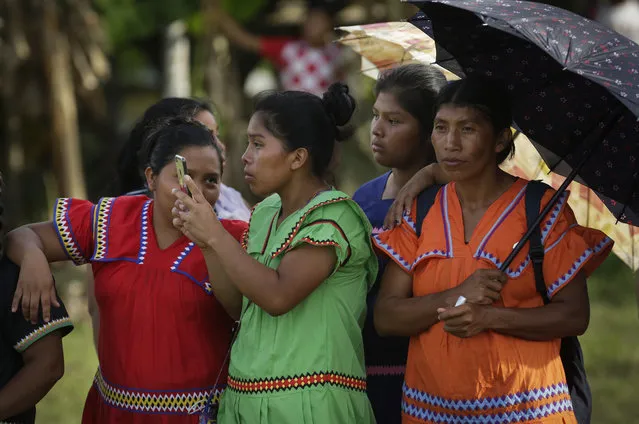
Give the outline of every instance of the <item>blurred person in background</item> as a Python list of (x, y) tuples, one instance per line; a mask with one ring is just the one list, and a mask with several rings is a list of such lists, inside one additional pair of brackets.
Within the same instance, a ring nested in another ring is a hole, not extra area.
[(41, 314), (32, 321), (25, 319), (21, 309), (14, 314), (11, 310), (11, 303), (19, 278), (20, 268), (3, 254), (4, 236), (2, 215), (4, 211), (1, 194), (3, 186), (2, 176), (0, 173), (0, 422), (7, 423), (34, 424), (36, 412), (35, 406), (52, 388), (64, 373), (64, 359), (62, 338), (72, 330), (73, 326), (65, 308), (56, 292), (55, 287), (51, 287), (51, 295), (55, 300), (49, 319), (44, 320)]
[[(421, 169), (436, 161), (430, 140), (432, 130), (434, 101), (439, 91), (447, 83), (444, 75), (434, 67), (422, 64), (408, 64), (386, 71), (380, 75), (375, 86), (375, 100), (371, 125), (371, 145), (375, 162), (391, 169), (382, 175), (362, 185), (352, 197), (362, 208), (372, 225), (374, 234), (382, 231), (387, 213), (400, 189)], [(368, 310), (364, 333), (364, 341), (367, 372), (367, 390), (377, 422), (386, 424), (401, 423), (401, 412), (402, 388), (408, 351), (408, 337), (380, 337), (374, 327), (373, 311), (379, 290), (379, 283), (388, 259), (380, 254), (378, 278), (368, 295)]]
[(247, 129), (249, 143), (243, 158), (245, 177), (253, 193), (266, 198), (255, 207), (242, 247), (222, 231), (214, 212), (190, 182), (193, 198), (176, 191), (175, 225), (204, 249), (210, 275), (222, 276), (212, 280), (213, 290), (231, 315), (240, 321), (240, 328), (231, 350), (228, 385), (221, 401), (218, 422), (222, 424), (259, 423), (288, 424), (371, 424), (375, 421), (367, 394), (362, 332), (366, 311), (366, 295), (377, 274), (377, 261), (372, 250), (370, 224), (361, 210), (347, 195), (330, 186), (324, 178), (333, 158), (335, 142), (343, 140), (349, 135), (345, 128), (354, 111), (355, 102), (344, 84), (335, 82), (321, 98), (309, 93), (294, 91), (274, 92), (259, 97)]
[[(179, 188), (175, 158), (176, 153), (186, 158), (189, 174), (208, 205), (213, 208), (218, 198), (223, 168), (223, 154), (211, 130), (192, 118), (172, 117), (155, 123), (143, 140), (140, 157), (151, 198), (143, 195), (102, 198), (96, 205), (86, 200), (62, 198), (57, 200), (53, 220), (24, 226), (9, 233), (6, 254), (22, 267), (12, 309), (17, 310), (21, 304), (23, 315), (35, 319), (41, 304), (43, 317), (48, 318), (53, 286), (48, 263), (71, 260), (76, 264), (90, 263), (95, 279), (95, 293), (100, 315), (98, 357), (100, 366), (88, 395), (82, 419), (83, 424), (103, 424), (122, 423), (197, 424), (199, 412), (209, 400), (216, 402), (226, 383), (226, 354), (229, 347), (233, 322), (213, 294), (202, 250), (173, 226), (171, 212), (174, 202), (172, 188)], [(219, 226), (238, 241), (248, 226), (244, 221), (220, 219)]]
[(266, 37), (253, 34), (244, 28), (218, 5), (211, 12), (212, 21), (216, 23), (224, 35), (233, 43), (244, 49), (261, 55), (269, 60), (278, 68), (281, 88), (285, 90), (292, 90), (308, 92), (320, 96), (328, 89), (329, 85), (342, 79), (343, 62), (340, 47), (334, 43), (334, 17), (345, 5), (344, 0), (307, 0), (307, 13), (302, 26), (302, 33), (299, 39), (284, 37)]

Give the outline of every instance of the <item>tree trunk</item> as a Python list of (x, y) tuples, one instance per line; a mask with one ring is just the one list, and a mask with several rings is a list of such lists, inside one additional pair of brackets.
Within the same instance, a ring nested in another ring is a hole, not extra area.
[(4, 225), (10, 228), (16, 225), (19, 218), (23, 216), (25, 205), (24, 198), (16, 188), (15, 182), (20, 180), (23, 175), (25, 165), (24, 150), (21, 140), (21, 121), (19, 110), (14, 103), (18, 90), (18, 71), (20, 59), (17, 55), (21, 50), (25, 54), (29, 54), (28, 48), (14, 50), (10, 44), (21, 41), (20, 45), (25, 46), (22, 17), (17, 0), (10, 0), (3, 3), (1, 11), (6, 24), (2, 28), (4, 43), (0, 44), (0, 51), (2, 59), (0, 65), (1, 69), (2, 101), (0, 112), (3, 119), (2, 124), (2, 140), (0, 140), (0, 170), (3, 174), (5, 186), (3, 191), (2, 200), (5, 206), (4, 214)]
[(43, 41), (45, 56), (45, 67), (48, 78), (52, 129), (53, 153), (59, 193), (64, 196), (86, 198), (86, 188), (83, 170), (79, 134), (77, 108), (68, 38), (59, 28), (59, 20), (56, 2), (48, 1), (42, 4), (44, 15)]
[[(243, 177), (241, 157), (244, 149), (247, 124), (246, 117), (249, 112), (243, 94), (242, 82), (231, 52), (229, 44), (225, 37), (215, 32), (212, 25), (205, 25), (208, 30), (203, 38), (204, 46), (205, 74), (204, 79), (205, 89), (209, 97), (219, 108), (219, 116), (222, 120), (224, 129), (223, 133), (227, 154), (227, 160), (223, 178), (225, 184), (240, 190), (247, 199), (255, 199), (246, 186)], [(202, 7), (205, 23), (212, 12), (211, 0), (202, 0)]]
[(163, 97), (188, 97), (191, 95), (190, 72), (190, 45), (186, 33), (186, 25), (181, 21), (175, 21), (168, 26), (165, 32), (164, 59), (164, 82)]
[(1, 113), (3, 117), (2, 128), (2, 141), (0, 149), (0, 171), (4, 176), (5, 187), (1, 198), (5, 206), (4, 215), (4, 225), (10, 228), (17, 225), (18, 217), (24, 216), (24, 198), (16, 188), (15, 182), (19, 181), (23, 174), (25, 166), (25, 155), (23, 146), (21, 142), (21, 125), (19, 113), (14, 103), (16, 83), (16, 69), (5, 54), (2, 66), (3, 92)]

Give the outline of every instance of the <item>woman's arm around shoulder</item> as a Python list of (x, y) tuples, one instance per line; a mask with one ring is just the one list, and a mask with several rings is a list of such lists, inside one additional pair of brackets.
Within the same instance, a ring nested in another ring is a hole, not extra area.
[(54, 223), (50, 221), (20, 227), (10, 232), (7, 236), (7, 256), (21, 268), (20, 275), (17, 288), (15, 292), (12, 304), (12, 311), (16, 312), (21, 302), (24, 318), (34, 323), (37, 322), (39, 307), (42, 306), (42, 311), (45, 321), (49, 321), (51, 303), (59, 308), (52, 275), (48, 264), (69, 259), (66, 252), (59, 239)]
[(409, 212), (415, 199), (421, 192), (435, 184), (446, 184), (451, 181), (443, 171), (439, 164), (433, 163), (423, 168), (414, 175), (401, 189), (397, 195), (386, 216), (384, 223), (385, 228), (394, 228), (400, 223), (403, 215)]

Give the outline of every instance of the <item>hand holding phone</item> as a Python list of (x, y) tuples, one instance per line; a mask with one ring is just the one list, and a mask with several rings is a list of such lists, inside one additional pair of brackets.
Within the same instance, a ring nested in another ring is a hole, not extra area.
[(463, 296), (459, 296), (454, 306), (457, 307), (462, 305), (465, 304), (467, 299)]
[(182, 156), (175, 154), (175, 163), (177, 171), (178, 182), (181, 190), (188, 195), (191, 196), (191, 194), (187, 186), (185, 181), (185, 177), (187, 174), (187, 168), (186, 159)]

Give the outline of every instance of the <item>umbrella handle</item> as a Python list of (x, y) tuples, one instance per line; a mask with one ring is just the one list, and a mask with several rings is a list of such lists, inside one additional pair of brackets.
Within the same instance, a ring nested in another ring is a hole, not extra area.
[(500, 267), (501, 272), (505, 272), (519, 253), (534, 231), (541, 223), (554, 206), (559, 198), (565, 191), (570, 183), (574, 180), (578, 173), (591, 157), (597, 147), (616, 123), (622, 119), (625, 107), (620, 104), (609, 113), (607, 118), (600, 127), (598, 131), (595, 131), (588, 136), (584, 144), (586, 145), (585, 152), (580, 162), (570, 173), (565, 180), (557, 190), (535, 220), (533, 225), (529, 228), (516, 245)]

